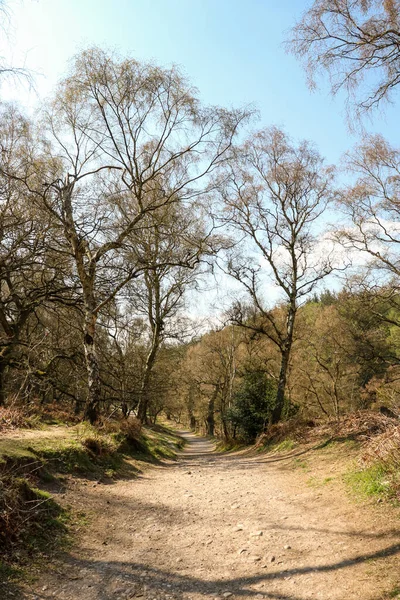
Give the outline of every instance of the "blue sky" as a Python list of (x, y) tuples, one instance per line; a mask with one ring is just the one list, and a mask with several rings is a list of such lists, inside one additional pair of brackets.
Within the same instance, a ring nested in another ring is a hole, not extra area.
[[(294, 139), (312, 139), (329, 162), (337, 163), (342, 153), (351, 148), (357, 140), (356, 135), (350, 133), (345, 120), (345, 105), (343, 97), (331, 99), (326, 82), (313, 94), (307, 88), (305, 75), (298, 61), (286, 53), (283, 44), (289, 30), (312, 0), (61, 0), (7, 0), (12, 10), (13, 30), (0, 52), (16, 65), (24, 64), (37, 72), (36, 87), (40, 98), (48, 95), (56, 82), (66, 71), (69, 58), (81, 49), (93, 45), (118, 49), (122, 54), (168, 66), (174, 63), (182, 67), (198, 89), (205, 103), (232, 106), (253, 104), (260, 110), (261, 118), (253, 127), (276, 125), (283, 127)], [(365, 124), (368, 130), (382, 133), (396, 144), (400, 139), (400, 124), (395, 105), (382, 116), (374, 115), (373, 121)], [(230, 286), (225, 278), (221, 278), (217, 289), (214, 282), (209, 282), (214, 289), (200, 299), (196, 310), (209, 314), (214, 301), (219, 307)], [(39, 101), (37, 96), (24, 90), (3, 84), (2, 99), (16, 98), (31, 107)], [(278, 296), (271, 286), (267, 292), (272, 301)]]
[[(95, 44), (117, 49), (138, 59), (151, 60), (166, 66), (175, 63), (182, 66), (206, 103), (233, 106), (254, 103), (261, 113), (261, 121), (254, 127), (274, 124), (284, 127), (292, 137), (312, 139), (330, 162), (337, 162), (342, 153), (354, 144), (356, 138), (350, 134), (345, 121), (343, 96), (332, 100), (325, 84), (315, 93), (308, 91), (304, 73), (298, 61), (285, 53), (283, 42), (288, 31), (311, 2), (304, 0), (143, 0), (9, 0), (14, 30), (4, 52), (17, 65), (23, 62), (41, 75), (36, 76), (38, 94), (45, 97), (67, 68), (68, 59), (80, 49)], [(381, 132), (394, 141), (399, 138), (400, 129), (394, 106), (381, 118), (375, 115), (373, 124), (367, 124), (367, 129)], [(18, 96), (23, 102), (32, 104), (36, 99), (16, 89), (7, 89), (3, 87), (3, 98)]]

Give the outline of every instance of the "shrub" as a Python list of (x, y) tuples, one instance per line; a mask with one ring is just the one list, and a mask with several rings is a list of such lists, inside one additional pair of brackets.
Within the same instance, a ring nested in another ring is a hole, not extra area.
[(83, 439), (81, 443), (91, 454), (98, 457), (107, 455), (111, 453), (113, 449), (108, 441), (100, 437), (92, 437), (90, 436)]
[(265, 428), (270, 419), (271, 413), (274, 406), (276, 395), (276, 384), (262, 372), (252, 372), (246, 374), (243, 379), (240, 387), (234, 396), (232, 406), (228, 413), (228, 419), (231, 423), (235, 432), (247, 442), (253, 442), (256, 438)]
[(130, 417), (130, 418), (123, 420), (119, 422), (120, 427), (119, 428), (121, 433), (125, 438), (128, 443), (137, 443), (140, 439), (142, 426), (140, 420), (134, 417)]
[(32, 418), (27, 411), (19, 407), (12, 406), (8, 407), (0, 407), (0, 432), (8, 429), (23, 428), (30, 428), (34, 425)]

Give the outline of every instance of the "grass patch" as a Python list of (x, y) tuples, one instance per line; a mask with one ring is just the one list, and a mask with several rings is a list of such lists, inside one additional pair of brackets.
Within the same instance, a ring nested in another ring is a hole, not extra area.
[(107, 428), (102, 427), (98, 428), (85, 424), (70, 428), (50, 428), (36, 432), (37, 436), (20, 437), (3, 437), (0, 441), (0, 464), (17, 465), (19, 469), (26, 470), (22, 465), (40, 467), (42, 478), (51, 477), (51, 473), (70, 474), (94, 478), (124, 476), (132, 476), (140, 470), (132, 459), (141, 462), (156, 462), (163, 458), (173, 459), (184, 443), (183, 439), (174, 432), (164, 427), (156, 426), (141, 431), (137, 424), (125, 421), (115, 423)]
[(391, 482), (386, 471), (383, 466), (379, 464), (375, 464), (361, 470), (355, 470), (347, 473), (344, 477), (346, 483), (352, 492), (357, 496), (362, 498), (374, 496), (381, 498), (389, 499), (393, 498)]
[(400, 499), (400, 427), (397, 425), (392, 425), (384, 432), (368, 440), (363, 447), (363, 452), (359, 459), (357, 468), (347, 476), (347, 480), (351, 488), (355, 490), (358, 495), (365, 496), (375, 496), (398, 503)]
[(168, 458), (169, 459), (175, 459), (178, 451), (182, 449), (185, 443), (184, 439), (172, 430), (163, 426), (156, 425), (146, 429), (145, 434), (142, 438), (143, 449), (144, 453), (156, 459)]
[(20, 570), (15, 567), (5, 563), (5, 562), (0, 561), (0, 582), (4, 582), (10, 580), (17, 580), (20, 575)]
[(333, 477), (326, 477), (322, 479), (319, 478), (315, 476), (311, 476), (307, 481), (307, 485), (312, 488), (320, 488), (330, 483), (335, 480), (334, 479)]
[(301, 469), (305, 472), (309, 472), (310, 471), (310, 467), (308, 462), (306, 460), (299, 458), (294, 458), (292, 462), (293, 467), (297, 469)]
[(359, 440), (354, 437), (350, 436), (351, 437), (337, 437), (329, 438), (318, 445), (318, 450), (332, 449), (341, 448), (345, 448), (349, 450), (356, 450), (360, 448), (361, 444)]
[(233, 452), (238, 451), (246, 447), (246, 444), (237, 440), (221, 440), (217, 442), (216, 447), (216, 451), (221, 453), (228, 452)]
[(272, 451), (275, 452), (281, 452), (293, 450), (297, 445), (297, 444), (294, 440), (288, 439), (286, 439), (282, 441), (274, 445), (273, 444)]
[(262, 453), (266, 452), (271, 453), (277, 453), (289, 451), (293, 450), (299, 444), (296, 441), (288, 438), (289, 439), (284, 439), (280, 441), (266, 440), (262, 444), (258, 444), (254, 447), (258, 453)]

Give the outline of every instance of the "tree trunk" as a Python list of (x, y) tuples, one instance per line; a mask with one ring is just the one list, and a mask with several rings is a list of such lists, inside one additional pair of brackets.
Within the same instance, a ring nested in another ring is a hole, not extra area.
[(222, 423), (224, 439), (227, 440), (229, 439), (229, 433), (227, 425), (227, 422), (224, 416), (222, 419)]
[(0, 361), (0, 407), (6, 406), (5, 405), (5, 394), (4, 383), (5, 377), (4, 377), (7, 364), (3, 361)]
[(282, 352), (281, 365), (279, 377), (278, 384), (276, 399), (274, 408), (272, 412), (271, 419), (271, 424), (275, 424), (281, 421), (285, 403), (285, 394), (287, 375), (288, 366), (289, 362), (290, 350), (288, 351)]
[(149, 380), (150, 382), (151, 367), (149, 370), (146, 362), (145, 373), (142, 383), (140, 394), (140, 398), (137, 410), (137, 418), (143, 423), (147, 423), (147, 412), (149, 401)]
[(88, 420), (93, 425), (98, 419), (99, 413), (100, 393), (101, 389), (100, 382), (100, 373), (95, 341), (96, 319), (96, 315), (88, 308), (85, 317), (85, 322), (84, 343), (86, 366), (88, 377), (88, 395), (84, 411), (84, 420)]
[(140, 397), (137, 412), (138, 419), (143, 423), (145, 423), (147, 418), (147, 412), (149, 400), (149, 386), (151, 373), (154, 365), (160, 342), (160, 337), (161, 331), (160, 326), (156, 323), (154, 330), (152, 340), (152, 345), (147, 358), (140, 393)]
[(207, 435), (213, 436), (215, 429), (215, 418), (214, 414), (215, 410), (215, 402), (219, 391), (219, 387), (216, 387), (214, 392), (208, 403), (207, 411), (206, 424), (206, 431)]
[(281, 365), (278, 383), (278, 386), (275, 405), (271, 417), (271, 424), (275, 424), (281, 421), (285, 405), (285, 394), (288, 368), (293, 340), (294, 326), (296, 311), (296, 306), (294, 302), (289, 308), (287, 320), (287, 335), (281, 351)]
[(194, 404), (194, 392), (192, 384), (189, 388), (188, 396), (187, 401), (187, 410), (189, 421), (190, 427), (193, 432), (196, 428), (196, 419), (193, 412)]

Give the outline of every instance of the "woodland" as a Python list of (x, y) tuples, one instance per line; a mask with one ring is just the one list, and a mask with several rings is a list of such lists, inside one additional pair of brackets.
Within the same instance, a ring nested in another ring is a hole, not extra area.
[[(340, 165), (327, 165), (312, 141), (294, 141), (288, 132), (269, 124), (259, 127), (253, 107), (206, 107), (182, 69), (146, 63), (95, 47), (76, 54), (67, 75), (33, 117), (14, 104), (3, 103), (0, 108), (0, 401), (4, 414), (17, 408), (31, 415), (47, 411), (92, 423), (135, 415), (142, 423), (155, 422), (160, 414), (212, 435), (251, 443), (270, 426), (289, 419), (309, 421), (340, 418), (364, 408), (398, 416), (400, 389), (400, 197), (400, 151), (380, 135), (363, 134), (362, 119), (389, 101), (395, 103), (400, 70), (400, 4), (395, 0), (316, 0), (288, 36), (287, 49), (303, 62), (312, 86), (321, 77), (330, 80), (333, 94), (347, 91), (349, 124), (359, 128), (359, 143), (348, 151)], [(236, 283), (230, 304), (206, 324), (196, 313), (197, 298), (212, 289), (215, 273)], [(2, 78), (30, 79), (30, 73), (1, 64)]]
[[(208, 106), (182, 67), (144, 61), (97, 45), (78, 51), (50, 95), (30, 107), (0, 99), (0, 598), (7, 600), (133, 600), (276, 599), (285, 600), (387, 600), (400, 597), (399, 566), (400, 424), (400, 146), (365, 126), (397, 105), (400, 86), (400, 0), (310, 0), (303, 15), (286, 34), (284, 46), (316, 95), (324, 85), (338, 104), (345, 99), (349, 145), (341, 160), (329, 165), (312, 140), (299, 140), (283, 127), (262, 120), (255, 106)], [(35, 91), (35, 73), (0, 56), (0, 84)], [(6, 40), (12, 15), (8, 1), (0, 0), (0, 31)]]

